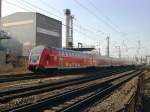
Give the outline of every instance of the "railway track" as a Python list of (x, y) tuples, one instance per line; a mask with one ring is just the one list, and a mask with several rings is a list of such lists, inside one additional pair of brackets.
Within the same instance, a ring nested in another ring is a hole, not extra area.
[[(94, 90), (94, 93), (86, 97), (85, 95), (85, 97), (81, 96), (81, 100), (79, 96), (79, 100), (68, 105), (60, 109), (56, 109), (56, 111), (70, 112), (73, 111), (71, 112), (75, 111), (79, 111), (78, 112), (83, 110), (90, 105), (97, 101), (97, 99), (101, 99), (101, 101), (103, 97), (110, 95), (110, 93), (116, 89), (130, 80), (136, 76), (142, 73), (143, 72), (137, 72), (130, 76), (126, 76), (119, 79), (119, 81), (115, 82), (115, 84), (110, 85), (103, 89), (100, 89), (102, 88), (96, 90), (95, 92)], [(112, 81), (111, 83), (113, 83)]]
[(0, 83), (9, 82), (11, 82), (21, 80), (27, 80), (32, 79), (45, 78), (50, 76), (42, 74), (29, 73), (25, 73), (27, 74), (13, 75), (0, 75)]
[[(81, 92), (82, 93), (83, 93), (84, 96), (86, 90), (87, 93), (88, 91), (87, 95), (87, 96), (91, 96), (91, 95), (96, 93), (92, 91), (99, 91), (99, 89), (107, 89), (105, 88), (113, 84), (110, 83), (110, 81), (113, 81), (123, 77), (127, 76), (131, 74), (133, 74), (133, 72), (129, 72), (131, 73), (127, 73), (123, 75), (117, 76), (119, 77), (112, 78), (98, 84), (93, 84), (89, 86), (86, 87), (86, 86), (79, 88), (75, 89), (59, 94), (58, 94), (53, 97), (47, 98), (49, 99), (43, 100), (41, 101), (36, 104), (27, 104), (23, 106), (20, 108), (17, 107), (9, 110), (10, 111), (23, 111), (19, 109), (28, 109), (26, 110), (25, 111), (29, 110), (28, 111), (30, 110), (31, 112), (34, 108), (34, 106), (37, 108), (43, 107), (45, 104), (47, 102), (51, 104), (51, 103), (55, 105), (56, 105), (54, 102), (59, 103), (57, 102), (61, 103), (59, 102), (63, 101), (62, 98), (68, 100), (65, 98), (70, 98), (75, 97), (82, 96)], [(2, 97), (1, 96), (1, 101), (5, 101), (9, 99), (11, 99), (12, 96), (10, 95)], [(43, 89), (36, 89), (38, 90), (34, 90), (34, 95), (36, 93), (37, 95), (38, 91), (42, 92), (41, 91), (43, 92)], [(52, 90), (55, 88), (51, 86), (50, 85), (49, 89), (47, 88), (49, 91), (51, 87), (51, 91)], [(31, 92), (33, 94), (31, 91), (27, 94), (29, 95), (30, 94), (31, 96)], [(74, 84), (80, 83), (78, 82), (74, 82)], [(84, 82), (82, 79), (81, 83), (82, 82), (85, 83), (86, 81)], [(68, 85), (72, 86), (69, 84), (64, 86), (70, 86)], [(57, 87), (58, 90), (61, 87)], [(89, 92), (90, 89), (91, 92)], [(22, 96), (21, 96), (19, 97), (24, 97)], [(33, 107), (33, 108), (31, 107), (32, 105)], [(52, 107), (55, 108), (55, 107), (56, 106)], [(88, 82), (90, 81), (89, 79)], [(60, 104), (57, 104), (57, 106), (58, 105)], [(36, 111), (38, 111), (37, 109)], [(77, 95), (79, 96), (77, 96), (76, 95)], [(30, 107), (32, 108), (29, 108)]]
[[(0, 75), (0, 83), (9, 82), (17, 81), (24, 80), (35, 79), (44, 78), (58, 76), (66, 75), (70, 75), (72, 73), (65, 72), (63, 73), (58, 74), (56, 73), (55, 75), (55, 73), (48, 75), (50, 74), (38, 73), (39, 74), (31, 73), (20, 74), (14, 75)], [(129, 67), (125, 68), (116, 68), (111, 70), (117, 70), (115, 71), (122, 70), (130, 70), (133, 68), (127, 68)], [(74, 74), (84, 73), (81, 69), (81, 73), (80, 71)], [(102, 72), (107, 71), (107, 69), (103, 69), (105, 70), (102, 70)]]
[(91, 75), (86, 77), (73, 79), (71, 80), (67, 80), (54, 83), (38, 84), (38, 85), (22, 88), (12, 89), (8, 90), (4, 90), (0, 91), (0, 101), (1, 103), (10, 101), (11, 100), (15, 98), (25, 97), (31, 95), (38, 94), (43, 92), (50, 91), (63, 88), (69, 86), (80, 84), (91, 81), (95, 80), (99, 78), (102, 78), (102, 76), (105, 77), (103, 76), (108, 76), (108, 74), (112, 74), (111, 75), (123, 72), (125, 72), (125, 70), (120, 71), (120, 70), (118, 71), (109, 71), (105, 72), (98, 74), (100, 73), (96, 73), (95, 76)]

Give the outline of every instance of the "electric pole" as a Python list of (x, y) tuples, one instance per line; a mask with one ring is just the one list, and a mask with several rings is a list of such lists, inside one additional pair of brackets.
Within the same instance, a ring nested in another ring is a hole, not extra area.
[(116, 46), (117, 49), (118, 47), (118, 58), (121, 58), (121, 50), (120, 46)]
[(101, 55), (101, 50), (100, 45), (100, 41), (98, 41), (98, 53), (100, 57)]
[(109, 46), (110, 42), (109, 44), (110, 38), (108, 35), (106, 39), (107, 41), (107, 56), (109, 57), (110, 56), (109, 51)]

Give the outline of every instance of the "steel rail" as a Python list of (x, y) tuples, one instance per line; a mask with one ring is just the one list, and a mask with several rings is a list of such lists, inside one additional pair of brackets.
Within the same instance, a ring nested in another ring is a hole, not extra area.
[(111, 82), (126, 76), (133, 74), (134, 73), (129, 73), (125, 75), (122, 75), (122, 76), (107, 80), (107, 81), (102, 82), (99, 84), (94, 84), (86, 87), (82, 87), (74, 90), (68, 91), (62, 94), (54, 96), (55, 97), (51, 97), (44, 100), (38, 102), (34, 104), (31, 104), (23, 106), (19, 108), (15, 108), (11, 110), (8, 110), (13, 112), (16, 111), (14, 112), (25, 111), (31, 111), (35, 110), (38, 111), (38, 109), (42, 109), (46, 106), (44, 105), (49, 105), (49, 107), (51, 106), (58, 105), (58, 104), (66, 101), (70, 99), (75, 97), (80, 96), (81, 93), (85, 93), (83, 92), (89, 90), (89, 88), (93, 88), (102, 86), (103, 87), (105, 85), (110, 83)]
[[(43, 78), (57, 76), (68, 75), (68, 73), (64, 73), (66, 72), (62, 73), (58, 75), (59, 74), (54, 74), (54, 73), (50, 75), (42, 73), (26, 73), (22, 74), (10, 75), (2, 75), (1, 73), (0, 78), (0, 83), (9, 82), (11, 82), (21, 80), (25, 80), (34, 79)], [(125, 70), (130, 70), (134, 68), (130, 67), (132, 68), (126, 67), (124, 68), (112, 68), (112, 69), (117, 70), (121, 69), (124, 70), (127, 69)], [(81, 71), (82, 74), (84, 72), (82, 71)], [(105, 72), (106, 67), (104, 70)], [(80, 74), (79, 73), (81, 72), (78, 73), (76, 74)]]
[(101, 90), (97, 91), (94, 95), (93, 93), (92, 95), (77, 102), (72, 105), (69, 106), (58, 111), (65, 112), (74, 112), (78, 111), (79, 112), (83, 110), (89, 106), (90, 105), (97, 101), (98, 98), (99, 100), (106, 96), (107, 94), (107, 96), (111, 94), (111, 92), (115, 90), (116, 89), (130, 80), (136, 76), (142, 73), (143, 72), (139, 72), (139, 73), (134, 74), (131, 76), (130, 76), (122, 81), (121, 81), (118, 83), (114, 85), (108, 86), (110, 87), (103, 89), (105, 90)]
[[(101, 78), (101, 75), (104, 74), (111, 74), (109, 73), (113, 74), (111, 75), (116, 74), (116, 70), (115, 72), (109, 71), (110, 72), (106, 71), (108, 72), (100, 73), (102, 74), (94, 77), (93, 76), (80, 78), (70, 80), (58, 82), (55, 83), (43, 84), (30, 87), (16, 89), (14, 90), (1, 91), (0, 94), (0, 102), (2, 103), (7, 102), (15, 98), (25, 97), (28, 96), (37, 94), (45, 92), (54, 90), (62, 88), (69, 86), (80, 84), (85, 83), (89, 81), (92, 81), (98, 79), (96, 78)], [(133, 72), (135, 71), (130, 71)]]

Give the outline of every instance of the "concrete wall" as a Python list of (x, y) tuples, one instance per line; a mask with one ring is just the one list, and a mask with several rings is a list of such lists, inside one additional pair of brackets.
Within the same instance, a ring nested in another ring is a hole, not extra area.
[[(46, 16), (38, 13), (32, 12), (18, 12), (11, 15), (7, 16), (2, 19), (3, 21), (3, 29), (8, 32), (9, 32), (9, 34), (13, 39), (18, 41), (18, 43), (15, 49), (16, 49), (17, 53), (16, 52), (17, 56), (28, 56), (31, 49), (35, 46), (40, 45), (44, 45), (48, 47), (62, 47), (62, 22)], [(2, 42), (3, 46), (5, 44), (6, 46), (6, 42)], [(12, 48), (10, 47), (8, 47), (12, 49), (16, 46), (12, 46)], [(17, 46), (21, 44), (23, 45), (19, 47)], [(13, 43), (12, 43), (13, 45), (15, 44)]]
[[(35, 42), (36, 30), (35, 28), (36, 24), (35, 19), (36, 21), (36, 16), (35, 16), (36, 14), (32, 12), (19, 12), (15, 13), (9, 16), (4, 17), (3, 20), (3, 29), (8, 32), (10, 36), (18, 41), (22, 44), (23, 48), (24, 49), (20, 48), (22, 50), (22, 54), (23, 56), (27, 56), (29, 53), (30, 49), (34, 46), (35, 46)], [(20, 52), (20, 50), (18, 50), (16, 51)], [(21, 54), (19, 53), (18, 53), (16, 54)]]
[(54, 47), (61, 48), (62, 46), (62, 22), (46, 16), (44, 15), (42, 15), (38, 13), (36, 15), (36, 25), (37, 29), (36, 38), (36, 45), (44, 45), (48, 47)]

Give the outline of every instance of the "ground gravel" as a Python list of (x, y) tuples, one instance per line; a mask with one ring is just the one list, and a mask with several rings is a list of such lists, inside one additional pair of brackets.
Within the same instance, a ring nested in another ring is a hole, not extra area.
[(123, 105), (128, 102), (127, 101), (130, 99), (130, 98), (134, 92), (135, 91), (136, 91), (138, 79), (138, 77), (135, 77), (135, 78), (128, 82), (124, 85), (122, 86), (117, 90), (111, 94), (112, 95), (106, 98), (106, 99), (101, 102), (97, 102), (99, 103), (93, 105), (93, 106), (86, 110), (86, 112), (115, 112), (125, 106)]

